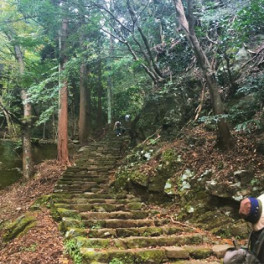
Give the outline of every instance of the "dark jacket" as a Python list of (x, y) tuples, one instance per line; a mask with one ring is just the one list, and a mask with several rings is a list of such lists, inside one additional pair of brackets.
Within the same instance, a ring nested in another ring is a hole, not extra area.
[[(263, 231), (262, 237), (264, 234), (264, 228), (258, 231), (253, 231), (251, 234), (249, 241), (249, 246), (250, 250), (254, 252), (257, 246), (256, 243), (260, 237), (260, 236)], [(262, 238), (262, 240), (263, 242), (260, 250), (258, 256), (257, 256), (261, 263), (264, 263), (264, 242)]]

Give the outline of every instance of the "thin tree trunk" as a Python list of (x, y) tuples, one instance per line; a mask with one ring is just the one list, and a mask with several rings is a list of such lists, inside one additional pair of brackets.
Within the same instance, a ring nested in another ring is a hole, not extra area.
[(42, 138), (45, 139), (46, 139), (46, 122), (44, 122), (43, 127), (43, 131)]
[(98, 87), (97, 94), (98, 98), (97, 109), (97, 127), (99, 130), (102, 129), (103, 125), (103, 119), (102, 102), (103, 87), (102, 82), (102, 68), (101, 70), (102, 64), (101, 59), (99, 59), (98, 72)]
[(108, 119), (107, 123), (110, 125), (112, 122), (112, 88), (113, 86), (111, 77), (108, 77), (107, 95), (107, 121)]
[[(59, 93), (59, 102), (58, 125), (58, 141), (57, 145), (58, 159), (59, 162), (64, 165), (68, 165), (69, 163), (68, 146), (68, 85), (67, 80), (63, 79)], [(67, 58), (65, 53), (66, 51), (66, 44), (68, 24), (68, 20), (67, 19), (63, 19), (62, 23), (60, 41), (60, 49), (61, 55), (60, 66), (61, 70), (63, 70), (67, 61)]]
[[(27, 93), (25, 89), (21, 89), (21, 96), (24, 112), (23, 120), (22, 133), (23, 156), (23, 177), (27, 179), (28, 179), (32, 176), (33, 172), (32, 152), (31, 139), (31, 105), (28, 99), (28, 97)], [(15, 46), (15, 52), (16, 58), (19, 64), (19, 72), (22, 77), (25, 71), (25, 67), (22, 52), (19, 46)]]
[(218, 144), (220, 147), (228, 149), (234, 147), (234, 141), (231, 135), (227, 122), (221, 117), (224, 113), (224, 106), (220, 95), (218, 86), (213, 69), (212, 69), (208, 59), (206, 55), (202, 49), (194, 31), (193, 26), (192, 5), (192, 0), (188, 0), (189, 14), (190, 25), (186, 18), (183, 5), (181, 0), (173, 0), (175, 5), (176, 12), (178, 13), (179, 18), (179, 22), (186, 35), (187, 38), (194, 52), (208, 86), (209, 91), (213, 107), (214, 114), (220, 116), (218, 123), (217, 121), (218, 129)]
[[(32, 176), (33, 172), (32, 152), (31, 143), (31, 105), (28, 99), (28, 96), (26, 90), (22, 87), (21, 94), (21, 98), (23, 106), (24, 113), (23, 120), (22, 129), (23, 159), (23, 178), (28, 179)], [(19, 65), (19, 72), (21, 77), (23, 77), (25, 71), (25, 67), (24, 63), (23, 54), (19, 45), (14, 45), (14, 49), (15, 57)], [(11, 33), (7, 32), (5, 32), (10, 41), (12, 41), (13, 37)]]

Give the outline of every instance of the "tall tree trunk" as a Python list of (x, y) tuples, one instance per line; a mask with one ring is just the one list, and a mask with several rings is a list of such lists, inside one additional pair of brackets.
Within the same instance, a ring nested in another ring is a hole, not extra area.
[(208, 87), (213, 107), (214, 113), (216, 115), (220, 115), (219, 120), (217, 124), (218, 126), (218, 143), (219, 147), (228, 149), (234, 146), (234, 141), (232, 137), (227, 123), (221, 116), (224, 112), (224, 106), (219, 92), (219, 88), (216, 80), (214, 72), (205, 53), (202, 49), (194, 31), (193, 25), (192, 6), (192, 0), (188, 0), (189, 15), (189, 19), (190, 23), (186, 19), (184, 8), (181, 0), (173, 0), (174, 2), (176, 11), (179, 17), (179, 22), (186, 35), (187, 38), (193, 50), (202, 71)]
[(87, 78), (88, 78), (87, 66), (85, 62), (83, 62), (80, 68), (80, 97), (79, 118), (79, 140), (81, 144), (81, 145), (85, 145), (88, 141), (88, 137), (90, 133), (91, 129), (90, 124), (90, 91), (88, 87), (88, 82)]
[[(23, 116), (22, 135), (23, 158), (23, 177), (27, 179), (28, 179), (32, 176), (33, 172), (32, 152), (31, 139), (31, 105), (28, 99), (28, 95), (24, 87), (21, 91), (21, 96), (23, 107), (24, 112)], [(16, 58), (19, 64), (19, 70), (21, 78), (23, 76), (25, 71), (25, 67), (24, 63), (23, 56), (21, 49), (19, 46), (14, 46)]]
[(108, 80), (107, 93), (107, 122), (109, 126), (112, 122), (112, 89), (113, 85), (112, 80), (110, 76), (108, 76)]
[[(57, 146), (58, 160), (61, 164), (66, 165), (70, 164), (69, 163), (68, 146), (68, 83), (66, 79), (64, 79), (63, 81), (62, 79), (61, 87), (59, 93), (59, 101), (58, 124), (58, 141)], [(60, 38), (60, 69), (63, 70), (67, 61), (66, 50), (67, 31), (68, 27), (68, 20), (63, 18), (62, 23)]]
[(98, 68), (99, 66), (98, 73), (98, 90), (97, 94), (98, 98), (97, 111), (97, 127), (99, 130), (102, 129), (103, 125), (103, 119), (102, 102), (103, 87), (102, 82), (102, 68), (101, 70), (102, 64), (101, 59), (99, 59), (99, 63)]
[[(21, 94), (21, 98), (23, 106), (24, 113), (23, 116), (22, 135), (23, 160), (23, 178), (28, 179), (32, 176), (33, 172), (32, 152), (31, 141), (31, 105), (28, 99), (28, 96), (26, 90), (22, 87)], [(25, 67), (24, 63), (23, 54), (21, 49), (19, 45), (14, 45), (14, 49), (15, 57), (19, 65), (19, 69), (20, 77), (23, 77), (25, 71)], [(7, 32), (5, 32), (9, 40), (12, 41), (13, 37), (11, 33)]]
[[(113, 98), (112, 96), (113, 88), (113, 84), (112, 77), (109, 75), (107, 79), (107, 122), (109, 126), (112, 122), (112, 102)], [(113, 54), (114, 52), (114, 40), (112, 35), (110, 35), (110, 48), (109, 52), (110, 62), (112, 61)], [(110, 10), (114, 9), (113, 8), (113, 4), (112, 0), (110, 2)], [(109, 67), (109, 71), (111, 71), (111, 63), (110, 63), (108, 67)]]
[[(90, 88), (88, 85), (88, 70), (87, 60), (86, 56), (85, 56), (80, 67), (80, 91), (79, 114), (78, 126), (79, 140), (81, 144), (82, 145), (86, 145), (88, 142), (88, 138), (91, 132), (91, 93)], [(83, 27), (86, 23), (85, 15), (85, 11), (80, 8), (80, 31), (81, 29), (80, 38), (80, 45), (81, 49), (85, 52), (87, 49), (87, 45), (86, 47), (85, 42), (87, 39), (87, 34)], [(78, 3), (82, 6), (84, 5), (83, 1), (79, 0)]]
[(31, 139), (31, 105), (28, 101), (28, 97), (27, 92), (23, 89), (21, 92), (21, 96), (24, 106), (24, 124), (25, 124), (22, 130), (22, 134), (23, 152), (23, 176), (27, 179), (28, 179), (32, 176), (33, 172), (32, 152)]

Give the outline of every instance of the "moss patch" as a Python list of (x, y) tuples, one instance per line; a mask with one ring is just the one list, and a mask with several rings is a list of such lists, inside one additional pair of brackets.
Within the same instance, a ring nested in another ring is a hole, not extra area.
[(25, 214), (27, 215), (23, 215), (18, 218), (13, 222), (4, 227), (3, 241), (6, 242), (7, 242), (17, 237), (26, 233), (30, 228), (34, 227), (36, 223), (36, 219), (33, 215), (29, 214)]
[(48, 208), (50, 207), (50, 203), (52, 198), (52, 195), (44, 195), (35, 200), (35, 202), (30, 206), (30, 210), (35, 211), (33, 210), (38, 210), (43, 206), (47, 207)]
[(64, 217), (62, 222), (59, 223), (59, 228), (61, 232), (65, 232), (70, 228), (83, 228), (84, 226), (83, 222), (79, 219), (72, 218), (68, 217)]
[(80, 215), (76, 212), (78, 211), (72, 210), (71, 210), (63, 208), (57, 208), (58, 214), (62, 217), (60, 218), (65, 217), (69, 217), (73, 218), (80, 219)]
[(200, 247), (186, 247), (186, 249), (189, 253), (192, 258), (197, 259), (205, 259), (212, 255), (212, 249), (208, 248)]
[(138, 252), (138, 253), (135, 260), (136, 263), (163, 263), (163, 262), (166, 258), (166, 256), (165, 251), (161, 249), (162, 250), (145, 250), (141, 252)]
[(128, 203), (127, 206), (128, 209), (131, 210), (141, 210), (141, 209), (143, 205), (143, 203), (139, 202), (131, 202), (133, 203)]
[(130, 178), (131, 181), (144, 187), (147, 187), (148, 183), (148, 175), (147, 175), (143, 173), (138, 171), (135, 171), (131, 173)]

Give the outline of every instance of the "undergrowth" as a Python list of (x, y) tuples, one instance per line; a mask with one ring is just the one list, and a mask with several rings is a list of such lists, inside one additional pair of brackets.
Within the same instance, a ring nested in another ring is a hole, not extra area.
[(73, 260), (75, 264), (80, 264), (84, 263), (82, 261), (82, 257), (80, 253), (79, 249), (75, 241), (71, 239), (72, 240), (68, 240), (64, 243), (65, 245), (65, 247), (66, 253), (70, 255), (70, 256)]

